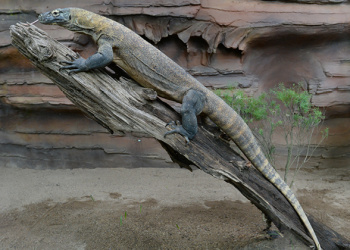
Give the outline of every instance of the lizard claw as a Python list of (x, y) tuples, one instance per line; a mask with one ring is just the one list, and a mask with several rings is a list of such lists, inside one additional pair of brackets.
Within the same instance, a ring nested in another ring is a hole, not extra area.
[(166, 136), (171, 134), (178, 133), (182, 135), (185, 139), (186, 140), (186, 144), (187, 146), (190, 142), (189, 137), (181, 133), (176, 129), (172, 130), (171, 130), (167, 132), (164, 134), (164, 138), (166, 138)]
[(173, 129), (177, 128), (175, 127), (177, 126), (181, 126), (181, 124), (179, 120), (175, 121), (172, 121), (167, 123), (165, 127), (168, 127), (169, 126)]
[(172, 122), (168, 122), (165, 126), (165, 127), (172, 126), (174, 125), (174, 121), (170, 121)]
[(67, 58), (68, 57), (73, 61), (81, 57), (79, 53), (75, 53), (75, 58), (74, 56), (70, 54), (66, 54)]

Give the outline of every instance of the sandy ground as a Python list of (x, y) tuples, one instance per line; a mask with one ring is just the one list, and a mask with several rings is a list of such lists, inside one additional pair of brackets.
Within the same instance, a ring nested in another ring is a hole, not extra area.
[[(109, 169), (38, 170), (0, 167), (0, 249), (309, 249), (295, 239), (288, 236), (274, 240), (269, 240), (263, 231), (265, 224), (261, 213), (252, 205), (233, 187), (198, 170), (191, 172), (179, 168)], [(350, 168), (340, 161), (336, 168), (305, 169), (300, 175), (294, 189), (305, 210), (309, 213), (350, 240)]]

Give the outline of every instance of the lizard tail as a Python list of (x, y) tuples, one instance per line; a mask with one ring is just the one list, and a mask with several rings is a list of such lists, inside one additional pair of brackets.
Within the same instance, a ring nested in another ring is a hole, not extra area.
[(211, 120), (215, 123), (232, 139), (254, 166), (256, 168), (283, 194), (296, 211), (311, 236), (317, 249), (322, 249), (316, 235), (306, 215), (299, 202), (292, 191), (289, 187), (271, 165), (258, 145), (255, 138), (250, 129), (240, 116), (228, 105), (220, 98), (217, 97), (213, 98), (207, 98), (211, 103), (207, 106), (211, 107), (215, 107), (215, 109), (205, 111)]

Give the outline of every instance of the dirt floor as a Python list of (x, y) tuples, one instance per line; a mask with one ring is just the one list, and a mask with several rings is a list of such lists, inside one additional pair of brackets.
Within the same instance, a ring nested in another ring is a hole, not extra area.
[[(271, 241), (263, 231), (265, 224), (261, 213), (231, 186), (198, 170), (191, 172), (179, 168), (113, 169), (40, 170), (0, 167), (0, 249), (310, 249), (289, 235)], [(301, 203), (306, 211), (350, 240), (350, 168), (342, 159), (331, 162), (334, 168), (326, 167), (330, 162), (313, 167), (305, 169), (300, 175), (294, 189)]]

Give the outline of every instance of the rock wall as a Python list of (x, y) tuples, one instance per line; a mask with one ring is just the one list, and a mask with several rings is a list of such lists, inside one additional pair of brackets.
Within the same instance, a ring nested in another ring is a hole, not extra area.
[[(150, 1), (130, 0), (101, 1), (93, 0), (79, 0), (74, 2), (74, 7), (84, 8), (109, 17), (127, 26), (148, 40), (187, 70), (206, 86), (212, 89), (233, 86), (244, 89), (248, 94), (253, 95), (265, 91), (281, 82), (286, 84), (301, 83), (313, 96), (312, 101), (314, 105), (325, 108), (327, 117), (326, 126), (330, 127), (330, 135), (321, 153), (325, 157), (349, 157), (350, 135), (350, 39), (350, 8), (349, 1), (271, 1), (253, 0), (249, 1), (169, 0), (154, 0)], [(0, 131), (0, 158), (7, 166), (18, 165), (35, 168), (62, 168), (108, 166), (134, 167), (155, 166), (160, 167), (168, 165), (170, 160), (166, 154), (152, 138), (147, 138), (142, 135), (128, 135), (122, 134), (111, 136), (100, 126), (84, 117), (51, 81), (41, 74), (10, 45), (11, 41), (8, 27), (17, 22), (33, 22), (39, 13), (62, 7), (71, 7), (70, 1), (63, 0), (59, 2), (49, 1), (10, 1), (4, 0), (0, 9), (1, 21), (0, 50), (0, 114), (1, 118)], [(89, 37), (73, 33), (56, 26), (37, 25), (52, 36), (86, 57), (96, 52), (96, 47)]]

